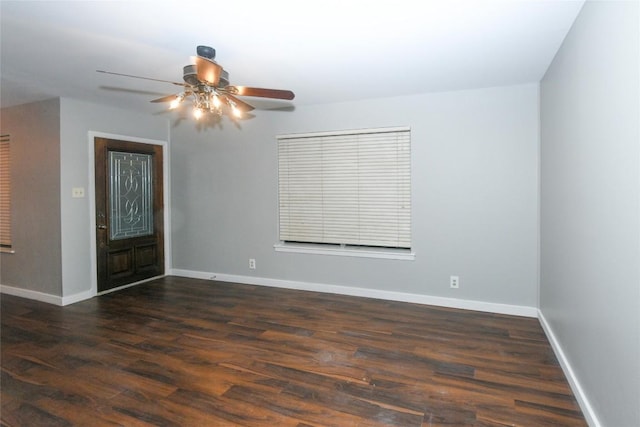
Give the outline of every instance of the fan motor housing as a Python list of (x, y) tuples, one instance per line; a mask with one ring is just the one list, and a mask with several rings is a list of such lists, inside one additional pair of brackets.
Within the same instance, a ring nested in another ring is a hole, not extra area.
[(229, 85), (229, 73), (225, 70), (223, 69), (220, 76), (218, 86), (221, 87), (225, 87)]
[(186, 83), (192, 86), (196, 86), (199, 82), (197, 78), (197, 74), (196, 67), (195, 65), (188, 65), (183, 67), (183, 78)]
[[(197, 70), (196, 65), (191, 64), (183, 67), (183, 78), (186, 83), (192, 86), (194, 86), (201, 84), (197, 77)], [(229, 85), (229, 74), (227, 70), (222, 70), (217, 87), (225, 87)]]
[(212, 47), (202, 45), (198, 45), (200, 46), (197, 46), (197, 55), (201, 56), (208, 59), (212, 60), (215, 58), (216, 52)]

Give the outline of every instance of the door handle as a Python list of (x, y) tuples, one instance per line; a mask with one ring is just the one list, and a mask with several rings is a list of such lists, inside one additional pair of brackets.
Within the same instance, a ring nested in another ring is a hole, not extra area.
[(105, 229), (108, 227), (105, 225), (98, 225), (97, 228), (100, 229)]

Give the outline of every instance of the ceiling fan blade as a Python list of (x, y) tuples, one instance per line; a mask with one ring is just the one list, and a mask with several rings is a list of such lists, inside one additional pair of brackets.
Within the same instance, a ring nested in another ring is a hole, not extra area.
[(295, 95), (292, 91), (286, 90), (273, 89), (259, 88), (240, 86), (234, 86), (235, 90), (233, 91), (234, 95), (259, 97), (279, 99), (290, 100), (294, 99)]
[(195, 59), (196, 65), (197, 77), (199, 81), (206, 83), (210, 85), (217, 86), (219, 82), (222, 71), (222, 67), (216, 63), (211, 60), (198, 56)]
[(167, 102), (176, 101), (181, 102), (183, 101), (194, 93), (188, 90), (186, 91), (181, 93), (177, 93), (174, 95), (170, 95), (164, 96), (161, 98), (153, 99), (148, 102)]
[(178, 98), (178, 95), (168, 95), (163, 97), (151, 100), (150, 102), (155, 103), (169, 102), (174, 100)]
[(255, 109), (255, 107), (227, 93), (227, 94), (223, 95), (225, 96), (234, 103), (235, 103), (237, 108), (241, 110), (243, 112), (247, 112)]
[(164, 80), (152, 78), (138, 76), (113, 72), (101, 70), (95, 70), (98, 72), (108, 74), (121, 76), (140, 79), (160, 82), (172, 84), (184, 87), (188, 87), (189, 86), (183, 83), (182, 83)]

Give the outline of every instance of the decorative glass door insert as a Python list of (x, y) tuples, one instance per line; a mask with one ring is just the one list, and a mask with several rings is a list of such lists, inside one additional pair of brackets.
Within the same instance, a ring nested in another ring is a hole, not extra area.
[(110, 224), (110, 240), (115, 240), (136, 237), (148, 236), (153, 234), (153, 197), (152, 186), (153, 180), (152, 155), (146, 154), (109, 151), (110, 198), (109, 202)]

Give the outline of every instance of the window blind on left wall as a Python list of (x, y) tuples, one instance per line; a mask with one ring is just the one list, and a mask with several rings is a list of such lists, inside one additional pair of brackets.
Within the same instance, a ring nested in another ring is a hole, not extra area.
[(4, 134), (0, 136), (0, 247), (8, 248), (12, 246), (11, 222), (11, 170), (10, 135)]

